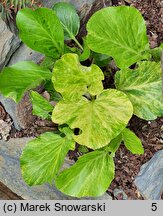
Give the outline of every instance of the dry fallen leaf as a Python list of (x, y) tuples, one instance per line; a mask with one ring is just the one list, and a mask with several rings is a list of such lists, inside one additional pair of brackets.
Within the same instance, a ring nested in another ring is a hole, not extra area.
[(45, 90), (42, 94), (42, 95), (48, 102), (50, 99), (50, 94), (46, 91)]

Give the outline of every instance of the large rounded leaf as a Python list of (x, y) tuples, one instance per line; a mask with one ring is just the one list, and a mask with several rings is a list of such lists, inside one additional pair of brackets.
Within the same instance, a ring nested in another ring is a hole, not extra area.
[(19, 30), (19, 35), (22, 41), (28, 46), (33, 49), (46, 55), (54, 58), (58, 58), (63, 52), (64, 44), (64, 35), (62, 26), (58, 18), (54, 13), (52, 10), (45, 8), (39, 8), (34, 11), (34, 10), (27, 8), (20, 10), (17, 15), (16, 20), (17, 26)]
[(64, 101), (60, 101), (56, 106), (53, 111), (52, 118), (53, 122), (60, 124), (64, 124), (65, 123), (69, 125), (71, 129), (78, 128), (81, 130), (81, 134), (72, 136), (80, 145), (85, 145), (93, 149), (96, 149), (106, 145), (123, 130), (126, 126), (132, 115), (133, 111), (132, 105), (131, 103), (125, 94), (119, 91), (112, 89), (108, 89), (110, 90), (105, 90), (98, 96), (96, 100), (91, 101), (86, 99), (87, 98), (82, 97), (80, 101), (76, 102)]
[(62, 56), (62, 58), (56, 62), (54, 68), (53, 72), (52, 81), (53, 81), (55, 90), (62, 94), (63, 98), (68, 100), (79, 99), (83, 94), (88, 93), (92, 94), (93, 95), (99, 94), (103, 90), (103, 86), (101, 81), (105, 78), (104, 77), (103, 73), (99, 67), (95, 65), (91, 65), (90, 67), (85, 67), (80, 64), (78, 55), (69, 53)]
[(64, 31), (64, 36), (65, 40), (69, 39), (73, 39), (78, 33), (80, 24), (80, 20), (75, 8), (72, 4), (64, 2), (58, 2), (60, 3), (56, 3), (53, 7), (53, 11), (54, 10), (56, 14), (59, 18), (62, 24)]
[(41, 84), (42, 81), (49, 80), (51, 79), (51, 72), (47, 69), (36, 64), (32, 62), (24, 61), (25, 62), (20, 62), (13, 65), (9, 67), (4, 68), (4, 69), (0, 74), (0, 91), (4, 96), (9, 97), (10, 97), (17, 102), (19, 102), (25, 92), (30, 89), (34, 88)]
[(140, 62), (135, 70), (125, 69), (127, 70), (122, 70), (116, 73), (115, 80), (116, 88), (122, 91), (128, 96), (132, 103), (134, 108), (134, 114), (143, 119), (148, 120), (153, 120), (157, 118), (159, 116), (163, 116), (163, 109), (162, 88), (162, 78), (161, 66), (160, 62), (156, 63), (154, 62), (150, 62), (146, 61), (148, 62)]
[(70, 139), (70, 135), (67, 136), (63, 138), (56, 134), (49, 132), (43, 134), (39, 137), (29, 142), (25, 147), (22, 154), (20, 161), (21, 165), (22, 175), (25, 181), (28, 185), (40, 185), (47, 182), (51, 184), (59, 170), (64, 161), (64, 159), (68, 151), (74, 147), (75, 145), (74, 140)]
[(140, 60), (145, 59), (149, 57), (143, 52), (149, 48), (148, 37), (147, 39), (145, 22), (142, 16), (138, 10), (132, 7), (120, 6), (118, 7), (111, 7), (105, 8), (97, 12), (92, 16), (88, 22), (87, 27), (88, 34), (87, 39), (88, 46), (94, 51), (100, 53), (106, 54), (114, 58), (118, 67), (123, 68), (127, 67)]
[(107, 151), (99, 151), (99, 150), (87, 154), (79, 158), (75, 165), (74, 165), (68, 169), (64, 170), (56, 179), (56, 185), (59, 190), (68, 195), (77, 197), (92, 196), (101, 196), (107, 189), (112, 181), (114, 177), (114, 170), (115, 170), (113, 158), (109, 155)]

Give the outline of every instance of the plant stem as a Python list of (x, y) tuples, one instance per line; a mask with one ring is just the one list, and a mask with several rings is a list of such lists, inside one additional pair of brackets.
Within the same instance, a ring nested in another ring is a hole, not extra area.
[(76, 41), (75, 42), (82, 51), (83, 51), (83, 47), (82, 46), (74, 36), (72, 36), (72, 40)]

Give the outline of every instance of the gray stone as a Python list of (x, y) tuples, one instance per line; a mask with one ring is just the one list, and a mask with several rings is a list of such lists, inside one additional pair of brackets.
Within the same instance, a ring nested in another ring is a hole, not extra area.
[(38, 63), (43, 59), (44, 55), (35, 51), (28, 47), (24, 44), (22, 43), (19, 48), (18, 48), (14, 54), (11, 58), (8, 64), (8, 66), (10, 66), (18, 62), (23, 61), (32, 61), (36, 63)]
[[(19, 138), (15, 139), (10, 139), (8, 142), (0, 141), (0, 181), (9, 188), (16, 194), (24, 199), (33, 200), (47, 200), (70, 199), (74, 199), (73, 197), (67, 196), (62, 193), (55, 188), (54, 186), (50, 186), (49, 184), (38, 186), (34, 186), (30, 187), (26, 185), (21, 176), (19, 158), (21, 154), (22, 150), (27, 142), (31, 140), (33, 138)], [(72, 163), (69, 159), (66, 159), (64, 164), (63, 167), (66, 168), (73, 164)], [(105, 193), (102, 197), (96, 198), (98, 199), (112, 199), (109, 195)], [(91, 199), (92, 198), (87, 198), (87, 199)]]
[(17, 104), (12, 100), (8, 98), (6, 98), (1, 95), (0, 96), (0, 101), (3, 105), (6, 111), (11, 117), (14, 123), (15, 128), (18, 130), (19, 130), (21, 129), (20, 124), (18, 121), (17, 114), (16, 115), (17, 111)]
[[(96, 198), (98, 200), (112, 200), (112, 198), (109, 194), (105, 193), (103, 196), (99, 197)], [(91, 198), (94, 200), (95, 198)]]
[(9, 60), (12, 55), (16, 50), (19, 47), (20, 43), (20, 39), (9, 30), (5, 22), (0, 18), (0, 70), (7, 64)]
[(113, 193), (115, 197), (119, 197), (117, 196), (121, 194), (122, 196), (122, 200), (128, 200), (128, 198), (125, 192), (121, 189), (115, 188), (117, 189), (114, 189)]
[(9, 114), (13, 121), (15, 128), (18, 130), (24, 129), (30, 126), (34, 121), (36, 117), (32, 113), (32, 106), (29, 97), (28, 93), (26, 93), (20, 102), (17, 104), (11, 99), (10, 98), (6, 98), (2, 95), (0, 95), (0, 101), (3, 105), (7, 113)]
[(138, 175), (135, 180), (135, 183), (139, 191), (144, 198), (145, 199), (153, 200), (157, 200), (161, 199), (161, 194), (163, 191), (163, 150), (161, 150), (154, 154), (154, 156), (146, 163), (142, 166), (140, 171)]

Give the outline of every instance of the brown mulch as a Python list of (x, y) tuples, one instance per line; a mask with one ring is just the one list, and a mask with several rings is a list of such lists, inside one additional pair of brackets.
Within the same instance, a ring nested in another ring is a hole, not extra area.
[(152, 36), (156, 36), (156, 42), (157, 42), (156, 46), (163, 42), (163, 1), (161, 0), (139, 0), (135, 1), (132, 2), (134, 2), (132, 5), (139, 9), (139, 10), (145, 19), (146, 21), (147, 26), (147, 30), (148, 34), (152, 37)]
[(36, 118), (34, 122), (28, 127), (26, 129), (20, 130), (21, 131), (16, 130), (14, 126), (12, 126), (11, 135), (10, 133), (10, 138), (14, 138), (31, 137), (36, 137), (43, 133), (57, 130), (57, 129), (56, 125), (52, 122), (48, 120), (44, 120), (36, 116)]
[(142, 155), (134, 155), (131, 153), (122, 145), (119, 149), (116, 154), (115, 161), (116, 171), (115, 175), (116, 177), (112, 183), (108, 190), (109, 194), (113, 196), (114, 199), (116, 199), (113, 194), (113, 190), (116, 188), (122, 189), (127, 195), (129, 199), (133, 200), (134, 199), (143, 199), (137, 190), (137, 189), (134, 183), (134, 180), (140, 170), (140, 167), (145, 163), (151, 159), (154, 153), (162, 149), (163, 149), (163, 118), (158, 118), (157, 120), (153, 121), (145, 121), (141, 120), (134, 116), (131, 120), (130, 124), (130, 128), (134, 131), (141, 140), (144, 148), (146, 152)]

